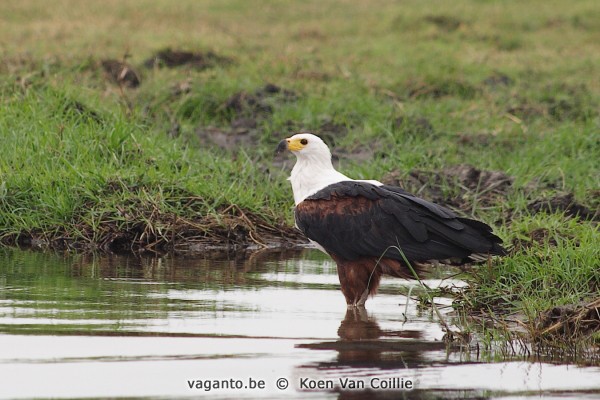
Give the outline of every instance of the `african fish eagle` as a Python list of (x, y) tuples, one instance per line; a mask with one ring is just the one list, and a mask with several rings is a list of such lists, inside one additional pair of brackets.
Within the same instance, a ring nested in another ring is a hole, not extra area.
[(428, 263), (444, 260), (452, 260), (459, 265), (474, 259), (485, 259), (492, 255), (505, 255), (501, 239), (492, 233), (492, 228), (484, 223), (455, 215), (453, 211), (415, 196), (398, 187), (387, 185), (375, 180), (353, 180), (334, 169), (329, 148), (318, 136), (308, 133), (299, 133), (281, 141), (277, 148), (278, 153), (288, 149), (296, 156), (297, 160), (290, 177), (295, 204), (295, 222), (298, 229), (317, 247), (331, 256), (336, 263), (342, 291), (349, 307), (364, 306), (368, 296), (375, 294), (382, 274), (410, 279), (414, 277), (406, 261), (408, 261), (417, 273)]

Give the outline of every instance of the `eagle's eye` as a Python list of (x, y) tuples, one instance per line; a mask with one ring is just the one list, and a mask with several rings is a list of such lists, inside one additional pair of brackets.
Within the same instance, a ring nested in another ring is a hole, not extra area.
[(308, 142), (308, 140), (306, 139), (301, 139), (300, 142), (302, 145), (306, 145)]

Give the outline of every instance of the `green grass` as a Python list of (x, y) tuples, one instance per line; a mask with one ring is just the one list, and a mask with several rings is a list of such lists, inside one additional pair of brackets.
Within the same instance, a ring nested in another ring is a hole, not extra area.
[[(600, 142), (600, 15), (595, 1), (527, 2), (444, 1), (399, 3), (380, 0), (315, 2), (264, 1), (257, 7), (241, 0), (217, 1), (70, 2), (58, 0), (51, 9), (39, 0), (6, 1), (0, 3), (0, 52), (0, 152), (0, 237), (5, 244), (28, 240), (43, 246), (106, 247), (107, 242), (128, 231), (125, 243), (137, 240), (143, 248), (159, 241), (165, 247), (194, 238), (251, 243), (246, 233), (259, 232), (258, 226), (291, 226), (291, 191), (285, 179), (290, 167), (272, 163), (272, 150), (279, 140), (302, 128), (322, 133), (340, 154), (339, 169), (355, 178), (380, 178), (394, 171), (404, 180), (412, 170), (441, 171), (450, 166), (467, 163), (484, 170), (500, 170), (514, 178), (512, 186), (491, 204), (481, 205), (476, 190), (462, 192), (450, 181), (443, 191), (466, 198), (464, 211), (492, 224), (509, 245), (542, 228), (548, 231), (548, 241), (518, 248), (474, 276), (468, 305), (520, 313), (531, 318), (548, 307), (598, 298), (600, 276), (597, 223), (556, 213), (532, 215), (528, 203), (567, 192), (593, 212), (598, 209)], [(233, 59), (233, 63), (199, 71), (189, 67), (146, 69), (141, 64), (152, 54), (166, 48), (211, 52)], [(256, 122), (247, 139), (224, 151), (197, 134), (199, 130), (218, 129), (232, 137), (231, 123), (242, 116)], [(122, 88), (108, 80), (99, 63), (103, 58), (126, 59), (142, 77), (139, 89)], [(295, 93), (292, 99), (280, 94), (261, 98), (262, 112), (248, 105), (239, 112), (224, 105), (240, 91), (250, 96), (269, 82)]]
[(73, 241), (85, 241), (90, 247), (104, 240), (103, 235), (133, 228), (138, 223), (156, 231), (169, 224), (173, 214), (194, 221), (211, 215), (218, 219), (218, 211), (233, 204), (270, 220), (277, 220), (273, 198), (267, 197), (281, 185), (264, 186), (271, 177), (257, 174), (249, 154), (240, 153), (233, 161), (230, 156), (203, 149), (192, 149), (180, 142), (152, 132), (147, 124), (127, 117), (120, 112), (91, 111), (68, 92), (44, 85), (21, 93), (9, 93), (3, 97), (3, 106), (0, 112), (0, 128), (5, 133), (1, 145), (4, 156), (0, 162), (2, 181), (0, 188), (0, 216), (1, 236), (9, 242), (20, 235), (27, 234), (45, 242), (60, 237)]
[[(566, 220), (560, 215), (541, 215), (533, 217), (523, 217), (510, 225), (511, 236), (516, 236), (518, 241), (510, 256), (499, 262), (495, 262), (493, 268), (481, 267), (475, 275), (475, 283), (478, 288), (476, 300), (479, 304), (471, 306), (492, 309), (499, 305), (510, 310), (521, 309), (532, 319), (540, 311), (556, 305), (578, 304), (597, 295), (600, 284), (600, 276), (598, 272), (598, 260), (600, 256), (600, 250), (596, 244), (600, 239), (600, 232), (586, 224), (582, 224), (575, 220)], [(529, 232), (539, 232), (539, 236), (533, 241), (529, 236)]]

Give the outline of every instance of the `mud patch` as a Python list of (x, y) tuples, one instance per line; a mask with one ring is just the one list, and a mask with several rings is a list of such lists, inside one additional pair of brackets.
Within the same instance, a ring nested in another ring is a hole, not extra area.
[(536, 117), (543, 116), (547, 114), (546, 109), (542, 105), (523, 102), (523, 103), (507, 108), (506, 112), (519, 118), (519, 119), (530, 120)]
[(570, 217), (579, 217), (580, 219), (594, 221), (600, 221), (600, 210), (592, 211), (587, 207), (575, 201), (573, 193), (560, 193), (551, 197), (542, 199), (538, 199), (528, 204), (527, 208), (531, 213), (536, 214), (541, 212), (550, 213), (561, 213), (561, 212)]
[(452, 32), (458, 30), (465, 23), (457, 18), (452, 16), (444, 15), (430, 15), (424, 17), (424, 21), (434, 25), (441, 30), (448, 32)]
[(467, 146), (473, 148), (482, 148), (492, 146), (498, 148), (513, 149), (519, 142), (520, 138), (514, 138), (500, 137), (490, 133), (468, 133), (464, 132), (456, 135), (456, 143), (462, 146)]
[(321, 42), (327, 40), (327, 36), (320, 30), (316, 29), (300, 29), (300, 30), (292, 36), (296, 40), (315, 40)]
[(481, 170), (465, 163), (450, 167), (438, 172), (419, 170), (412, 170), (406, 178), (402, 178), (398, 172), (392, 172), (382, 179), (383, 183), (399, 186), (414, 194), (435, 202), (457, 208), (464, 211), (471, 211), (474, 202), (484, 206), (494, 206), (503, 202), (507, 194), (511, 191), (514, 178), (501, 171), (491, 171)]
[(485, 147), (490, 145), (494, 140), (493, 136), (486, 134), (477, 134), (479, 133), (472, 134), (462, 133), (457, 136), (457, 142), (462, 145), (466, 145), (476, 147)]
[(349, 160), (360, 163), (369, 162), (377, 157), (383, 157), (380, 150), (382, 146), (379, 142), (372, 142), (367, 145), (361, 144), (356, 144), (352, 146), (340, 146), (332, 152), (332, 159), (335, 166), (341, 161), (345, 161)]
[(285, 89), (273, 84), (267, 84), (251, 93), (244, 91), (236, 93), (229, 98), (221, 105), (220, 110), (225, 114), (233, 119), (241, 117), (263, 117), (272, 113), (275, 104), (279, 102), (281, 103), (294, 102), (299, 96), (293, 91)]
[(561, 337), (569, 339), (591, 335), (600, 331), (600, 298), (586, 304), (559, 306), (555, 307), (540, 314), (535, 322), (535, 326), (538, 333), (538, 340), (541, 339)]
[(159, 68), (163, 67), (170, 68), (174, 68), (182, 66), (186, 66), (198, 70), (203, 70), (219, 66), (228, 66), (233, 64), (233, 60), (227, 57), (221, 56), (211, 51), (203, 52), (197, 52), (174, 50), (168, 48), (159, 51), (144, 62), (144, 66), (148, 68)]
[(222, 109), (229, 114), (238, 115), (242, 115), (263, 116), (267, 114), (271, 114), (273, 110), (272, 106), (266, 101), (264, 97), (255, 94), (244, 92), (239, 92), (228, 98), (222, 106)]
[(295, 79), (304, 80), (310, 80), (324, 82), (328, 82), (332, 79), (332, 75), (326, 72), (318, 70), (299, 70), (293, 74)]
[[(323, 119), (317, 129), (316, 134), (327, 143), (330, 147), (335, 149), (340, 140), (346, 136), (348, 132), (348, 126), (334, 121), (333, 119), (328, 117)], [(303, 130), (301, 129), (299, 132)], [(334, 149), (334, 153), (336, 152)]]
[(255, 146), (259, 136), (256, 126), (256, 121), (251, 119), (247, 119), (248, 127), (237, 125), (245, 121), (236, 120), (232, 123), (232, 127), (228, 128), (208, 127), (201, 127), (196, 130), (197, 135), (203, 145), (207, 145), (211, 147), (217, 147), (221, 149), (236, 153), (239, 149), (251, 146)]
[(510, 77), (504, 74), (500, 73), (495, 73), (482, 80), (482, 84), (490, 88), (495, 88), (513, 86), (514, 82)]
[(267, 84), (253, 92), (239, 92), (231, 96), (217, 108), (216, 113), (228, 121), (229, 127), (201, 126), (196, 129), (196, 133), (202, 142), (229, 151), (234, 151), (243, 146), (256, 146), (260, 140), (262, 133), (259, 129), (264, 120), (272, 114), (277, 104), (296, 100), (299, 96), (294, 92), (272, 84)]
[(428, 99), (426, 98), (436, 99), (453, 96), (464, 99), (473, 99), (479, 94), (480, 89), (469, 83), (460, 79), (441, 79), (432, 81), (412, 80), (408, 81), (404, 86), (391, 91), (397, 94), (400, 98), (411, 99)]
[(544, 117), (558, 121), (577, 120), (586, 120), (598, 116), (598, 106), (589, 89), (584, 85), (575, 85), (573, 86), (563, 84), (559, 85), (551, 85), (546, 87), (541, 90), (538, 98), (517, 98), (517, 104), (507, 107), (507, 112), (522, 119), (531, 119), (537, 117)]
[(126, 87), (135, 88), (139, 86), (141, 82), (139, 75), (132, 66), (122, 61), (111, 59), (101, 60), (101, 65), (106, 74), (108, 79), (114, 83)]

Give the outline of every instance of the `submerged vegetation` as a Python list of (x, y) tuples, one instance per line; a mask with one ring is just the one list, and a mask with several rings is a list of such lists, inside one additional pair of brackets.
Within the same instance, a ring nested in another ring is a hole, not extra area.
[(312, 130), (332, 145), (338, 168), (352, 177), (382, 179), (492, 224), (510, 249), (510, 255), (470, 272), (471, 288), (460, 296), (457, 306), (495, 321), (514, 320), (542, 342), (565, 343), (564, 336), (598, 346), (600, 281), (600, 195), (600, 44), (598, 40), (600, 16), (595, 1), (503, 3), (466, 1), (425, 3), (375, 0), (349, 5), (344, 2), (263, 2), (259, 8), (241, 0), (211, 2), (148, 0), (142, 9), (132, 3), (112, 1), (76, 3), (60, 0), (50, 9), (38, 0), (10, 1), (0, 3), (0, 135), (0, 242), (6, 245), (115, 251), (197, 251), (216, 246), (273, 246), (303, 242), (291, 225), (291, 190), (285, 180), (293, 160), (272, 158), (277, 141), (299, 130)]

